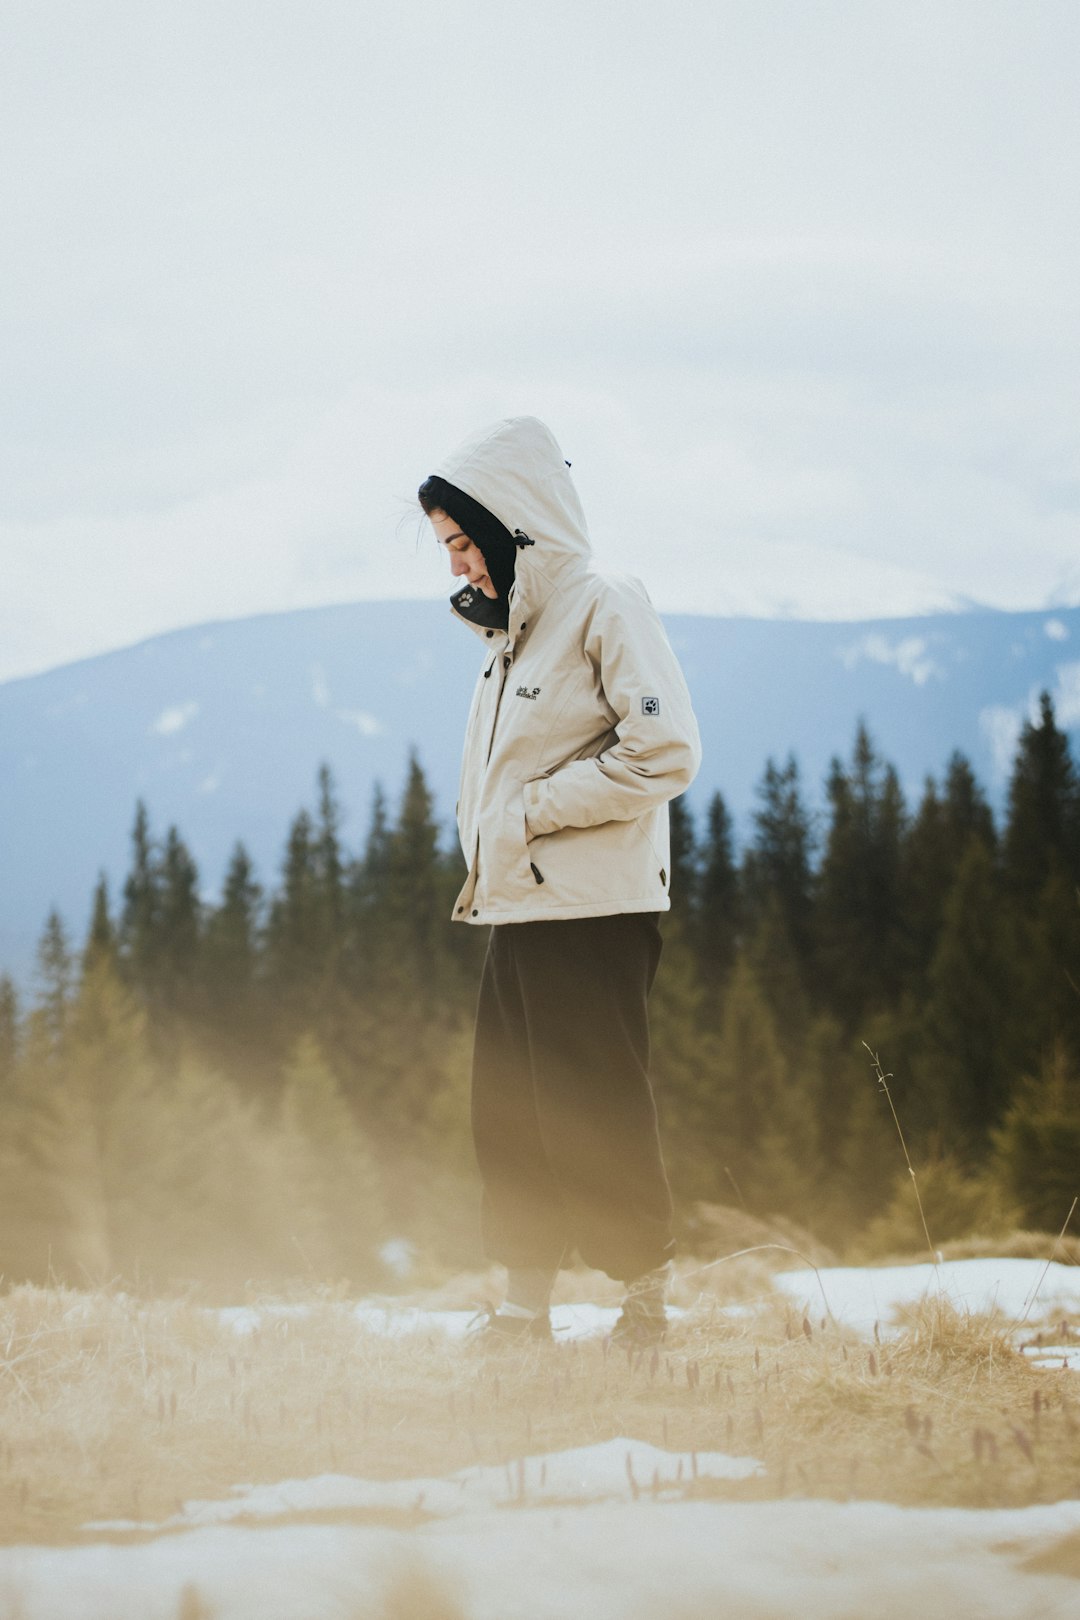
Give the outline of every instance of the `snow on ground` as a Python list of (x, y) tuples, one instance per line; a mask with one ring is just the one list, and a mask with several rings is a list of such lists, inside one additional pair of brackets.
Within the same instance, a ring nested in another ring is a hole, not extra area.
[[(627, 1439), (615, 1441), (524, 1462), (523, 1481), (501, 1469), (477, 1468), (443, 1481), (379, 1482), (326, 1478), (239, 1490), (231, 1503), (190, 1504), (169, 1532), (130, 1546), (100, 1543), (76, 1548), (17, 1548), (0, 1550), (0, 1611), (38, 1620), (178, 1620), (185, 1588), (194, 1588), (205, 1608), (197, 1609), (189, 1589), (187, 1613), (208, 1612), (220, 1620), (356, 1620), (363, 1617), (460, 1615), (468, 1620), (560, 1620), (585, 1613), (595, 1620), (788, 1620), (910, 1619), (911, 1614), (947, 1615), (956, 1620), (1074, 1620), (1080, 1610), (1080, 1582), (1040, 1567), (1067, 1538), (1080, 1538), (1080, 1502), (1009, 1511), (913, 1510), (877, 1503), (672, 1501), (663, 1488), (694, 1462)], [(385, 1599), (396, 1581), (426, 1577), (445, 1596), (391, 1609)], [(698, 1455), (699, 1478), (731, 1478), (757, 1467), (752, 1460)], [(385, 1520), (402, 1508), (432, 1515), (414, 1528), (395, 1528)]]
[[(210, 1613), (218, 1620), (374, 1620), (392, 1615), (470, 1620), (559, 1620), (585, 1613), (595, 1620), (820, 1620), (910, 1620), (911, 1614), (948, 1614), (951, 1620), (1076, 1620), (1080, 1613), (1080, 1501), (1014, 1510), (907, 1509), (884, 1503), (793, 1500), (741, 1503), (717, 1499), (723, 1483), (760, 1472), (758, 1461), (716, 1453), (676, 1454), (627, 1438), (561, 1453), (526, 1457), (501, 1468), (474, 1466), (443, 1479), (381, 1481), (335, 1476), (235, 1488), (225, 1501), (193, 1502), (163, 1525), (96, 1525), (87, 1546), (0, 1548), (0, 1616), (31, 1620), (176, 1620), (181, 1613)], [(1017, 1341), (1036, 1354), (1073, 1359), (1079, 1353), (1061, 1319), (1080, 1310), (1080, 1269), (1028, 1260), (979, 1260), (897, 1267), (791, 1271), (773, 1279), (781, 1294), (816, 1320), (826, 1311), (858, 1332), (888, 1331), (898, 1309), (940, 1294), (963, 1312), (998, 1310), (1018, 1324)], [(364, 1328), (391, 1336), (435, 1331), (460, 1338), (473, 1318), (469, 1311), (430, 1311), (367, 1301), (351, 1308)], [(609, 1332), (616, 1310), (578, 1303), (556, 1307), (553, 1324), (558, 1337), (589, 1337)], [(239, 1333), (251, 1332), (265, 1317), (304, 1310), (283, 1305), (218, 1312)], [(420, 1582), (408, 1601), (387, 1596), (397, 1583)], [(710, 1483), (711, 1501), (683, 1493), (695, 1480)]]
[(837, 1321), (864, 1335), (872, 1335), (876, 1323), (882, 1332), (888, 1332), (899, 1309), (940, 1297), (960, 1311), (972, 1314), (999, 1312), (1016, 1324), (1016, 1340), (1031, 1358), (1080, 1368), (1080, 1347), (1063, 1336), (1056, 1344), (1044, 1325), (1060, 1322), (1065, 1314), (1080, 1312), (1080, 1268), (1040, 1260), (980, 1258), (903, 1266), (810, 1269), (776, 1275), (773, 1284), (796, 1306), (817, 1319), (828, 1308)]
[[(866, 1336), (896, 1327), (896, 1311), (939, 1296), (970, 1315), (998, 1311), (1022, 1327), (1023, 1347), (1038, 1358), (1066, 1362), (1080, 1368), (1080, 1344), (1051, 1343), (1045, 1328), (1069, 1313), (1080, 1313), (1080, 1268), (1040, 1260), (983, 1258), (887, 1267), (810, 1268), (776, 1274), (772, 1284), (798, 1308), (817, 1320), (828, 1311), (837, 1321)], [(476, 1312), (405, 1306), (391, 1300), (362, 1302), (347, 1308), (365, 1330), (393, 1337), (427, 1332), (462, 1339), (477, 1320)], [(618, 1308), (576, 1302), (552, 1307), (552, 1328), (556, 1340), (600, 1337), (610, 1332), (619, 1313)], [(242, 1335), (253, 1331), (269, 1316), (304, 1315), (310, 1308), (301, 1304), (220, 1308), (214, 1315)], [(729, 1307), (732, 1314), (748, 1314), (754, 1307), (740, 1304)], [(674, 1322), (686, 1313), (669, 1306), (669, 1315)], [(1030, 1345), (1041, 1326), (1044, 1343)]]
[(741, 1480), (764, 1472), (757, 1459), (709, 1452), (673, 1453), (636, 1439), (618, 1439), (566, 1451), (518, 1459), (504, 1467), (474, 1465), (443, 1479), (384, 1480), (370, 1481), (335, 1474), (254, 1487), (235, 1487), (233, 1500), (187, 1503), (181, 1513), (159, 1526), (135, 1526), (129, 1521), (90, 1525), (89, 1530), (178, 1529), (251, 1518), (271, 1519), (301, 1512), (394, 1510), (443, 1518), (481, 1509), (571, 1502), (575, 1505), (634, 1496), (635, 1491), (662, 1499), (665, 1493), (683, 1495), (683, 1486), (694, 1481)]

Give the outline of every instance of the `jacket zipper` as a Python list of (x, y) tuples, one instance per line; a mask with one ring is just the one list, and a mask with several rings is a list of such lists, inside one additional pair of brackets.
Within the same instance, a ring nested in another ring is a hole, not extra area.
[[(499, 690), (495, 703), (485, 760), (485, 773), (490, 761), (494, 744), (494, 736), (501, 702), (505, 689), (507, 671), (511, 668), (512, 659), (509, 654), (503, 654)], [(485, 674), (489, 674), (500, 655), (496, 654), (489, 669)]]

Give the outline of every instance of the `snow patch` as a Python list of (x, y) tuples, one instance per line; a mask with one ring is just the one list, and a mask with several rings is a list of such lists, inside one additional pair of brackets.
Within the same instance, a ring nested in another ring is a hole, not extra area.
[(838, 654), (847, 669), (851, 670), (864, 660), (896, 668), (900, 674), (912, 680), (916, 686), (923, 686), (932, 676), (945, 679), (945, 670), (930, 653), (926, 638), (912, 636), (893, 642), (879, 632), (870, 632), (849, 647), (839, 650)]
[(184, 729), (199, 713), (199, 704), (193, 700), (185, 703), (169, 707), (162, 711), (152, 723), (149, 729), (156, 734), (164, 736), (172, 735)]
[[(535, 1507), (554, 1502), (579, 1504), (636, 1499), (641, 1493), (682, 1495), (694, 1480), (739, 1481), (765, 1473), (759, 1460), (716, 1452), (673, 1452), (625, 1436), (557, 1453), (524, 1455), (500, 1466), (473, 1465), (444, 1478), (376, 1479), (329, 1475), (250, 1486), (236, 1486), (231, 1500), (194, 1501), (184, 1504), (179, 1513), (157, 1525), (143, 1525), (144, 1530), (159, 1531), (227, 1523), (241, 1519), (273, 1519), (301, 1513), (344, 1511), (420, 1511), (429, 1516), (447, 1518), (512, 1504)], [(97, 1531), (129, 1528), (129, 1521), (100, 1521), (85, 1527)]]
[[(247, 1489), (244, 1500), (249, 1525), (259, 1507), (270, 1510), (259, 1533), (221, 1519), (187, 1520), (171, 1533), (134, 1545), (25, 1546), (0, 1549), (0, 1589), (19, 1620), (53, 1620), (78, 1613), (90, 1620), (166, 1620), (197, 1609), (223, 1620), (294, 1620), (298, 1614), (343, 1620), (359, 1615), (455, 1613), (477, 1620), (544, 1620), (585, 1613), (592, 1620), (709, 1614), (736, 1620), (836, 1620), (839, 1615), (908, 1620), (914, 1615), (948, 1615), (950, 1620), (1019, 1620), (1076, 1613), (1076, 1583), (1048, 1570), (1059, 1547), (1067, 1552), (1080, 1532), (1080, 1502), (1067, 1501), (1021, 1509), (911, 1509), (884, 1502), (671, 1500), (668, 1491), (649, 1491), (652, 1465), (669, 1481), (682, 1460), (684, 1480), (689, 1459), (623, 1440), (526, 1462), (524, 1496), (516, 1496), (517, 1469), (477, 1470), (473, 1483), (406, 1481), (394, 1485), (329, 1477)], [(390, 1491), (422, 1515), (456, 1489), (458, 1510), (403, 1529), (363, 1519), (365, 1486), (377, 1491), (384, 1508)], [(312, 1510), (314, 1503), (356, 1508), (358, 1523), (273, 1523), (282, 1511)], [(699, 1453), (700, 1470), (753, 1461)], [(584, 1489), (578, 1504), (554, 1496), (559, 1484)], [(631, 1469), (644, 1487), (633, 1501), (626, 1466), (628, 1448)], [(545, 1465), (553, 1490), (540, 1496), (540, 1471)], [(410, 1576), (420, 1583), (411, 1602), (404, 1598)]]
[(1032, 1305), (1030, 1313), (1039, 1317), (1080, 1309), (1080, 1268), (1032, 1259), (973, 1259), (907, 1266), (834, 1268), (780, 1273), (773, 1283), (788, 1298), (815, 1317), (822, 1313), (825, 1301), (836, 1320), (867, 1336), (873, 1333), (875, 1323), (888, 1328), (899, 1309), (939, 1297), (961, 1312), (981, 1314), (997, 1311), (1018, 1322), (1029, 1311), (1029, 1301), (1037, 1294), (1037, 1309)]

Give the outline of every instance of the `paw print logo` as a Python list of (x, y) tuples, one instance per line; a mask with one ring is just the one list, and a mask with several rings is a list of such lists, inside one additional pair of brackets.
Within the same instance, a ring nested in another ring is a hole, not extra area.
[(642, 697), (642, 712), (645, 716), (654, 717), (658, 716), (660, 712), (660, 702), (658, 698), (654, 696)]

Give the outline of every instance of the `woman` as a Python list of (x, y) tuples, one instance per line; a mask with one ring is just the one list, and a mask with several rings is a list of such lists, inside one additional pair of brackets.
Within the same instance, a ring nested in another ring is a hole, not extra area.
[(664, 1293), (672, 1248), (671, 1208), (650, 1084), (647, 999), (661, 951), (658, 914), (670, 907), (667, 802), (688, 787), (700, 762), (700, 743), (686, 685), (658, 617), (638, 581), (603, 573), (592, 564), (584, 517), (566, 462), (550, 431), (535, 418), (517, 416), (473, 434), (420, 488), (419, 499), (461, 585), (451, 608), (479, 637), (485, 651), (467, 725), (456, 818), (469, 873), (454, 908), (454, 919), (492, 928), (478, 1002), (472, 1077), (473, 1131), (482, 1183), (482, 1233), (487, 1254), (508, 1268), (508, 1297), (485, 1331), (495, 1337), (549, 1337), (551, 1283), (569, 1250), (627, 1285), (615, 1338), (629, 1344), (655, 1343), (665, 1330)]

